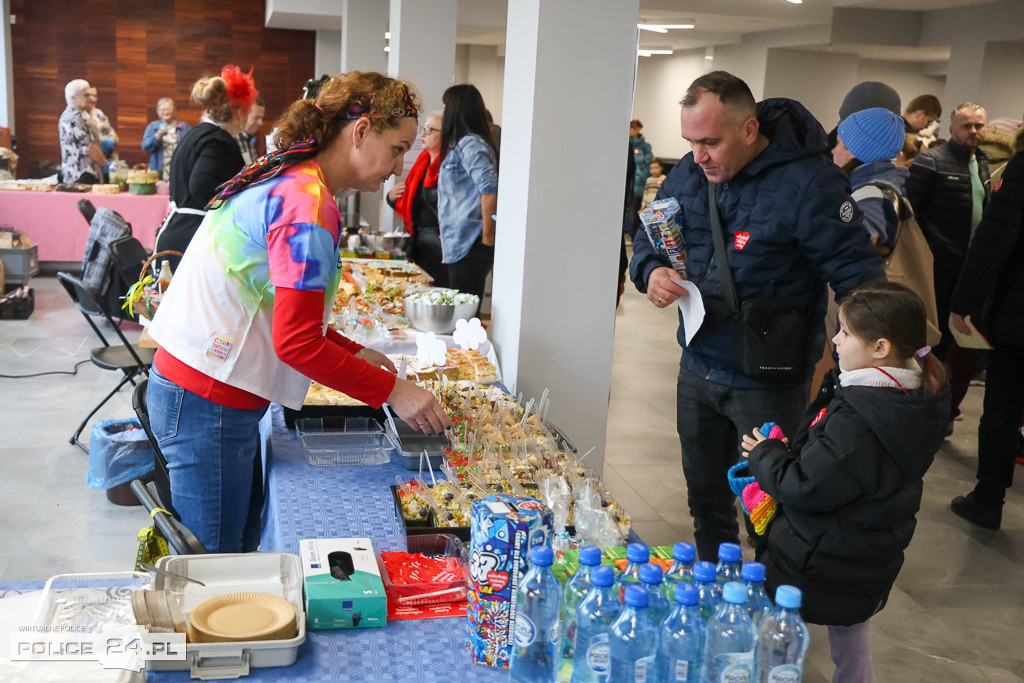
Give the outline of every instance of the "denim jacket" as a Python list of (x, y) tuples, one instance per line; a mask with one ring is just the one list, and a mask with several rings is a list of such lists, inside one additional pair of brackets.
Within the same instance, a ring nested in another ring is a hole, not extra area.
[(497, 166), (494, 151), (481, 137), (471, 134), (463, 137), (455, 143), (440, 166), (438, 185), (438, 213), (442, 243), (443, 263), (448, 264), (457, 262), (464, 258), (482, 231), (481, 194), (497, 194)]

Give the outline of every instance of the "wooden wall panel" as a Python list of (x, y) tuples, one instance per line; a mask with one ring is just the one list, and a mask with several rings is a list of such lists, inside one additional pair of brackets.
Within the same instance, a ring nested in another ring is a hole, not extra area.
[(263, 134), (270, 132), (274, 118), (299, 96), (306, 80), (314, 76), (315, 32), (264, 28), (264, 3), (251, 0), (170, 0), (158, 3), (133, 0), (11, 0), (11, 11), (17, 21), (11, 26), (16, 133), (19, 147), (18, 175), (26, 178), (36, 160), (61, 158), (56, 123), (65, 106), (63, 91), (66, 83), (75, 78), (85, 78), (100, 91), (98, 105), (110, 118), (120, 137), (119, 156), (130, 164), (148, 162), (148, 155), (140, 147), (144, 126), (156, 118), (155, 103), (166, 95), (175, 98), (179, 120), (197, 124), (202, 110), (188, 101), (192, 86), (200, 76), (218, 74), (224, 64), (237, 64), (246, 72), (252, 65), (258, 90), (268, 105)]

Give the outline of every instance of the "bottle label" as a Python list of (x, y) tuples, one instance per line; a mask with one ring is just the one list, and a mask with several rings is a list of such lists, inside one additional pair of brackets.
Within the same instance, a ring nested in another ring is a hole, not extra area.
[(749, 683), (753, 678), (753, 652), (748, 652), (720, 654), (716, 658), (720, 674), (718, 683)]
[(674, 669), (674, 678), (671, 680), (678, 681), (682, 681), (684, 682), (689, 680), (689, 672), (690, 662), (686, 660), (675, 660)]
[(561, 634), (561, 620), (559, 617), (552, 625), (549, 630), (547, 634), (547, 638), (549, 642), (558, 644)]
[(534, 623), (524, 614), (521, 611), (517, 614), (514, 626), (514, 639), (516, 647), (529, 647), (536, 639), (537, 632)]
[(634, 665), (634, 679), (635, 683), (647, 683), (649, 676), (653, 676), (654, 672), (655, 657), (653, 655), (637, 659)]
[(795, 665), (789, 664), (785, 664), (773, 668), (769, 673), (768, 678), (769, 683), (799, 683), (802, 675), (801, 669)]
[(602, 633), (591, 638), (590, 644), (587, 650), (586, 657), (587, 664), (592, 672), (602, 675), (607, 675), (610, 667), (610, 651), (607, 633)]

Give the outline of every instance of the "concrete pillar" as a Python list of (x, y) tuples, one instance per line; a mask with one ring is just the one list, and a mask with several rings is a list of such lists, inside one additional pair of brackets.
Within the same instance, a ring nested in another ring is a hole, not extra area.
[[(433, 0), (428, 3), (421, 0), (391, 0), (389, 28), (391, 34), (387, 65), (388, 75), (412, 82), (418, 88), (423, 104), (420, 119), (421, 124), (429, 112), (441, 109), (443, 92), (454, 83), (457, 11), (457, 0)], [(396, 222), (392, 210), (386, 203), (382, 203), (381, 225), (388, 229)], [(405, 157), (405, 171), (410, 168), (421, 150), (418, 138), (416, 144)], [(394, 184), (391, 180), (384, 187), (384, 193)]]
[[(355, 70), (385, 72), (387, 67), (387, 54), (384, 50), (386, 43), (384, 35), (388, 28), (389, 0), (342, 0), (341, 57), (340, 69), (342, 73)], [(376, 192), (359, 192), (360, 217), (373, 227), (385, 231), (390, 230), (390, 217), (382, 216), (384, 190)]]
[[(587, 464), (603, 468), (628, 142), (636, 57), (638, 0), (519, 0), (509, 3), (505, 60), (502, 150), (500, 166), (491, 335), (498, 350), (505, 382), (528, 396), (540, 397), (546, 386), (550, 390), (551, 418), (584, 450), (597, 447)], [(678, 100), (678, 92), (666, 93), (666, 107)]]

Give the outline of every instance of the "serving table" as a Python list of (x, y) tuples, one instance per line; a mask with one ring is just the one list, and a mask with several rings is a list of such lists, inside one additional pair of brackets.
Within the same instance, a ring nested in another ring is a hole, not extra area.
[(154, 247), (155, 233), (167, 212), (169, 199), (168, 195), (134, 195), (122, 193), (116, 195), (50, 191), (0, 190), (0, 225), (9, 226), (26, 235), (38, 246), (38, 257), (40, 262), (81, 262), (90, 227), (77, 207), (80, 199), (87, 199), (97, 208), (104, 207), (115, 211), (132, 225), (133, 234), (148, 250)]

